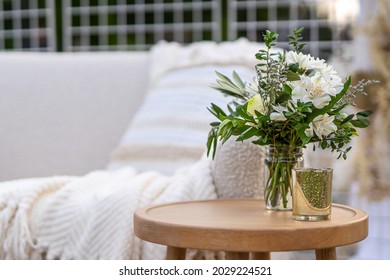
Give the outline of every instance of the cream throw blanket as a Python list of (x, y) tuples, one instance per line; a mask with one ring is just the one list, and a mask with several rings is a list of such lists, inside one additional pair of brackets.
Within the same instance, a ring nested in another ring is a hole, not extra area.
[(28, 179), (0, 183), (0, 259), (160, 259), (164, 257), (164, 246), (142, 241), (133, 234), (133, 214), (136, 209), (152, 204), (187, 200), (208, 199), (216, 198), (211, 175), (211, 163), (209, 159), (203, 158), (191, 167), (180, 170), (172, 176), (164, 176), (155, 172), (146, 172), (138, 174), (131, 168), (125, 168), (115, 171), (96, 171), (80, 177), (55, 177)]

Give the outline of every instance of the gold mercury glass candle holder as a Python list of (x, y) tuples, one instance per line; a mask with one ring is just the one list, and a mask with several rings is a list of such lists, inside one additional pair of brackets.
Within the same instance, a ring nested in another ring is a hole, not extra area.
[(293, 190), (293, 207), (292, 211), (293, 219), (301, 221), (320, 221), (329, 220), (331, 216), (332, 190), (332, 186), (333, 168), (317, 168), (303, 167), (301, 168), (295, 168), (292, 170)]

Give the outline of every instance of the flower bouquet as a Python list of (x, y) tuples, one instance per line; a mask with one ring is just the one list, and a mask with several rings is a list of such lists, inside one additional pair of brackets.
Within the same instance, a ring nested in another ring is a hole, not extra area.
[(259, 61), (255, 68), (256, 72), (252, 81), (247, 82), (242, 80), (235, 71), (230, 79), (221, 73), (217, 72), (218, 79), (213, 88), (232, 97), (232, 101), (227, 107), (227, 112), (213, 103), (208, 109), (219, 121), (212, 122), (207, 143), (207, 154), (214, 158), (218, 141), (225, 142), (232, 136), (237, 136), (237, 141), (243, 141), (251, 138), (253, 143), (257, 145), (267, 146), (266, 165), (265, 200), (269, 209), (291, 210), (291, 169), (296, 166), (302, 165), (302, 150), (308, 143), (317, 143), (320, 148), (337, 152), (339, 157), (346, 159), (351, 146), (347, 144), (351, 141), (352, 137), (358, 135), (358, 129), (367, 127), (370, 123), (367, 117), (373, 113), (369, 110), (346, 114), (347, 107), (355, 105), (353, 99), (359, 94), (365, 94), (364, 87), (377, 82), (361, 80), (352, 88), (350, 76), (345, 80), (338, 76), (335, 70), (323, 60), (301, 52), (304, 45), (301, 41), (302, 28), (293, 31), (289, 38), (289, 43), (294, 50), (281, 52), (274, 52), (278, 34), (267, 30), (263, 36), (265, 48), (258, 51), (256, 57)]

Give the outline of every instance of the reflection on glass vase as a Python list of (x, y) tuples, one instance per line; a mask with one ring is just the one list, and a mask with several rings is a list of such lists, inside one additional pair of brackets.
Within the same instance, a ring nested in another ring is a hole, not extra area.
[(292, 169), (295, 168), (304, 166), (304, 162), (302, 148), (293, 147), (286, 145), (279, 146), (271, 145), (266, 147), (265, 164), (265, 186), (264, 197), (267, 209), (271, 210), (288, 211), (292, 211)]

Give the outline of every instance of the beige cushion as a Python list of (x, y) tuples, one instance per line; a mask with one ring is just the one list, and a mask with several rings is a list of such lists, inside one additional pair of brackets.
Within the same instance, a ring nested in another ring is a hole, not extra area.
[(231, 73), (235, 69), (244, 73), (248, 69), (241, 66), (225, 66), (209, 65), (181, 69), (168, 72), (160, 78), (150, 90), (147, 98), (140, 108), (137, 114), (131, 122), (122, 138), (121, 142), (114, 151), (108, 169), (116, 169), (127, 166), (132, 166), (140, 172), (151, 170), (167, 174), (172, 174), (177, 170), (198, 161), (206, 150), (206, 144), (211, 122), (216, 119), (207, 109), (212, 102), (224, 108), (230, 100), (210, 87), (211, 83), (215, 80), (215, 70)]

